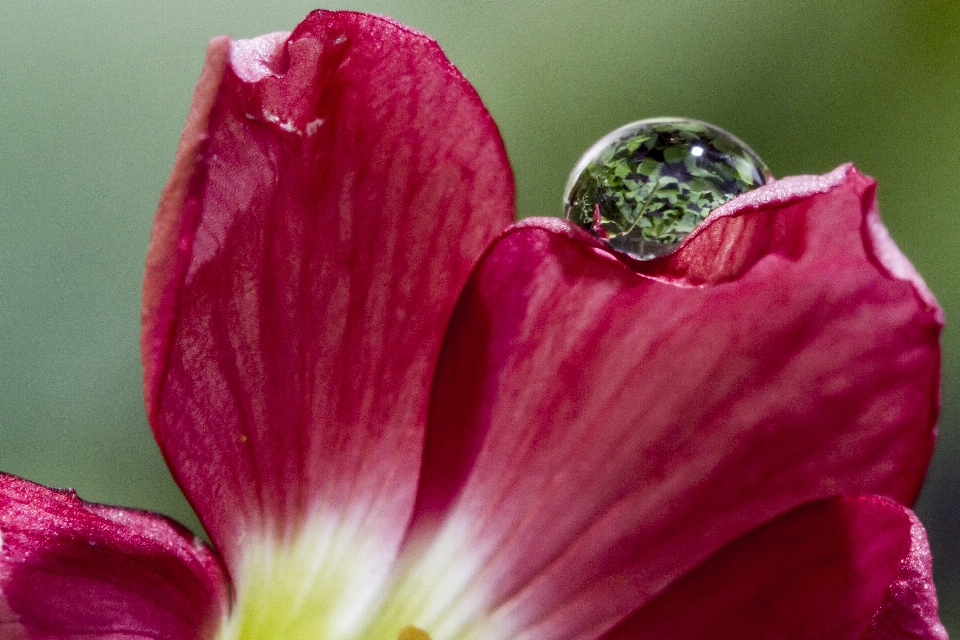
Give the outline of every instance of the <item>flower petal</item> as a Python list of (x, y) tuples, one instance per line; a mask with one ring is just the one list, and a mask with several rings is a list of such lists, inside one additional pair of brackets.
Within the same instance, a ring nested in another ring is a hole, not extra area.
[(930, 569), (930, 556), (922, 526), (910, 510), (883, 498), (872, 496), (840, 498), (804, 505), (727, 545), (605, 636), (604, 640), (669, 638), (677, 640), (711, 637), (766, 639), (841, 639), (906, 638), (946, 640), (947, 634), (937, 618), (936, 596)]
[(321, 11), (312, 13), (291, 35), (273, 34), (250, 41), (213, 40), (171, 178), (158, 210), (148, 258), (142, 339), (148, 412), (157, 437), (176, 478), (231, 567), (237, 563), (239, 536), (262, 532), (283, 540), (320, 511), (341, 523), (340, 538), (373, 532), (382, 549), (398, 545), (415, 498), (429, 388), (445, 327), (458, 294), (481, 251), (513, 218), (514, 185), (498, 130), (473, 89), (428, 38), (387, 19), (354, 13)]
[[(449, 591), (453, 617), (463, 624), (487, 610), (483, 633), (522, 638), (591, 638), (599, 635), (721, 546), (750, 529), (802, 503), (844, 493), (878, 493), (908, 504), (917, 495), (931, 451), (938, 399), (940, 311), (921, 293), (919, 280), (892, 273), (875, 253), (873, 182), (847, 166), (827, 176), (785, 180), (738, 199), (716, 214), (669, 259), (634, 266), (650, 272), (638, 275), (589, 236), (559, 219), (521, 223), (491, 247), (470, 280), (453, 316), (435, 382), (415, 527), (425, 540), (439, 520), (444, 523), (423, 567), (471, 567)], [(444, 583), (444, 575), (432, 575), (418, 581)], [(430, 632), (431, 619), (412, 622)], [(729, 243), (727, 231), (746, 241)]]
[(6, 474), (0, 474), (0, 639), (28, 638), (42, 640), (111, 638), (189, 640), (211, 638), (227, 606), (227, 588), (223, 573), (211, 552), (188, 531), (163, 517), (143, 512), (86, 503), (69, 491), (54, 491)]

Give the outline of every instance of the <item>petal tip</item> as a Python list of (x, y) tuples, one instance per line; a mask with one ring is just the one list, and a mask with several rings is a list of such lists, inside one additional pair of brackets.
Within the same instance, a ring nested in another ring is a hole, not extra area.
[(282, 44), (289, 38), (291, 32), (279, 31), (253, 38), (232, 41), (229, 55), (230, 65), (235, 74), (245, 82), (252, 83), (271, 75), (275, 75), (279, 72), (275, 67), (276, 57)]
[(923, 305), (925, 311), (931, 314), (938, 325), (943, 326), (945, 321), (945, 315), (925, 281), (907, 257), (896, 244), (880, 218), (875, 196), (877, 180), (862, 173), (853, 164), (848, 163), (830, 173), (839, 173), (842, 169), (844, 182), (849, 184), (860, 193), (863, 200), (863, 224), (864, 248), (868, 256), (889, 277), (910, 283)]
[(925, 281), (910, 261), (894, 242), (888, 230), (882, 223), (874, 201), (871, 195), (869, 206), (864, 225), (864, 230), (866, 249), (875, 261), (890, 277), (910, 283), (927, 312), (932, 314), (935, 321), (942, 327), (945, 322), (945, 315)]
[(879, 640), (883, 638), (904, 637), (924, 638), (930, 640), (948, 640), (948, 635), (939, 618), (937, 596), (932, 574), (932, 559), (924, 527), (915, 514), (905, 507), (890, 500), (874, 497), (874, 501), (885, 503), (890, 510), (898, 510), (907, 516), (909, 523), (909, 550), (901, 562), (899, 573), (890, 585), (878, 610), (861, 636), (861, 640)]

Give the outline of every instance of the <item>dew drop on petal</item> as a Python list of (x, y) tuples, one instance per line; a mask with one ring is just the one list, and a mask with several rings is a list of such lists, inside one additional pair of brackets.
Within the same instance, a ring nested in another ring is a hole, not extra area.
[(585, 153), (572, 172), (566, 188), (565, 216), (615, 249), (639, 259), (649, 259), (672, 253), (712, 210), (739, 195), (765, 184), (773, 178), (762, 160), (744, 143), (726, 131), (704, 122), (679, 118), (654, 118), (631, 123), (607, 135)]

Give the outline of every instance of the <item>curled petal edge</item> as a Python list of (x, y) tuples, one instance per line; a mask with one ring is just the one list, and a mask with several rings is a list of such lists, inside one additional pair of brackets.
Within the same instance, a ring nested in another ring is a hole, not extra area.
[(0, 474), (0, 639), (9, 640), (24, 637), (60, 640), (75, 638), (167, 638), (171, 640), (205, 640), (211, 638), (228, 605), (228, 584), (218, 559), (201, 541), (179, 524), (152, 513), (84, 502), (71, 490), (52, 490), (7, 474)]

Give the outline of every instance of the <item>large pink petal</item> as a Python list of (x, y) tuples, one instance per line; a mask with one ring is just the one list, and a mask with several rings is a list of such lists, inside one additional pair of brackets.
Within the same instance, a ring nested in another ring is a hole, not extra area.
[(259, 531), (282, 537), (319, 511), (350, 516), (357, 530), (379, 533), (385, 549), (398, 543), (415, 498), (429, 388), (446, 323), (468, 273), (487, 243), (513, 219), (513, 180), (497, 129), (475, 93), (431, 39), (387, 19), (354, 13), (320, 11), (312, 14), (291, 34), (274, 34), (249, 41), (213, 40), (171, 178), (158, 209), (149, 255), (145, 291), (143, 346), (148, 412), (157, 437), (177, 479), (229, 564), (235, 562), (238, 536)]
[(640, 264), (613, 256), (586, 234), (560, 220), (527, 221), (507, 233), (485, 255), (456, 308), (436, 377), (415, 529), (424, 530), (441, 521), (468, 530), (455, 550), (447, 549), (450, 565), (478, 567), (471, 581), (496, 613), (486, 622), (512, 638), (595, 638), (725, 543), (798, 504), (844, 493), (877, 493), (908, 504), (915, 498), (929, 459), (938, 404), (940, 309), (875, 219), (874, 182), (847, 166), (826, 176), (786, 179), (736, 200), (720, 210), (671, 258)]
[(216, 559), (206, 547), (187, 530), (162, 517), (144, 512), (85, 503), (72, 492), (52, 490), (0, 473), (0, 639), (9, 640), (28, 638), (32, 640), (133, 639), (201, 640), (212, 637), (227, 605), (227, 584)]
[(911, 512), (895, 502), (876, 497), (850, 497), (807, 504), (749, 533), (725, 547), (605, 636), (604, 640), (687, 639), (723, 638), (760, 640), (801, 639), (859, 640), (904, 638), (946, 640), (947, 634), (938, 620), (935, 592), (931, 574), (929, 552), (922, 526)]

